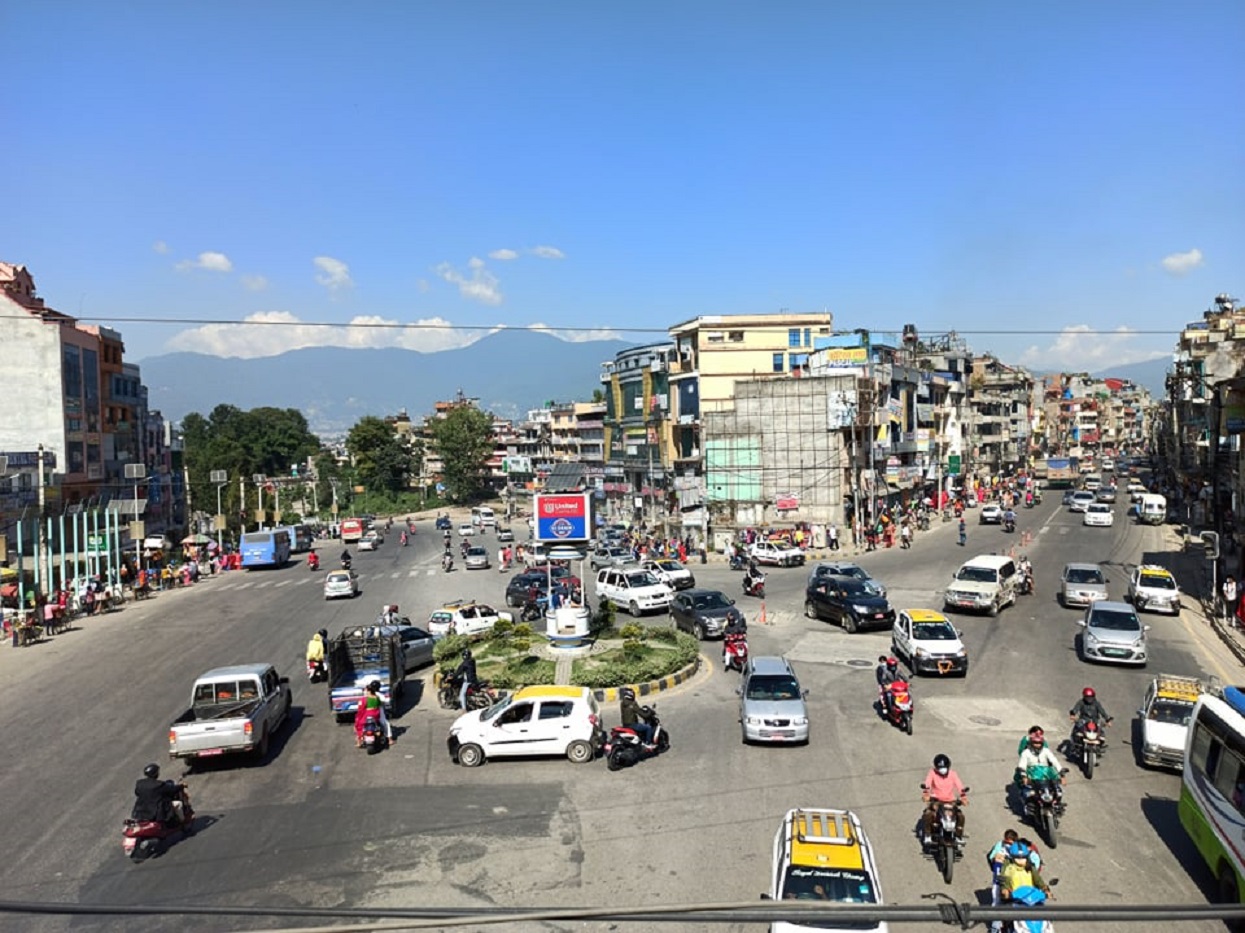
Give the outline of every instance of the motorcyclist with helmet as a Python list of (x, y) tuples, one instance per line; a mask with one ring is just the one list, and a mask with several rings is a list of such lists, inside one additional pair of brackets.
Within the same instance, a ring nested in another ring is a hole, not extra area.
[(744, 580), (744, 584), (745, 592), (750, 593), (754, 590), (757, 584), (764, 579), (764, 574), (760, 571), (755, 558), (750, 558), (748, 564)]
[(1021, 841), (1015, 841), (1009, 847), (1007, 853), (1007, 862), (1003, 867), (999, 876), (999, 894), (1001, 903), (1009, 903), (1013, 892), (1024, 886), (1037, 888), (1050, 897), (1049, 885), (1044, 881), (1038, 868), (1032, 861), (1032, 853), (1028, 845)]
[(1029, 786), (1032, 780), (1053, 780), (1058, 779), (1061, 784), (1066, 784), (1066, 778), (1061, 774), (1062, 766), (1044, 738), (1044, 730), (1037, 725), (1030, 729), (1020, 752), (1016, 772), (1022, 793), (1027, 796), (1029, 792)]
[[(922, 799), (926, 805), (923, 817), (923, 841), (927, 843), (933, 837), (936, 814), (940, 803), (958, 803), (962, 807), (967, 805), (967, 789), (956, 772), (951, 767), (951, 761), (946, 754), (939, 753), (935, 757), (923, 783)], [(962, 809), (956, 808), (956, 838), (962, 840), (965, 820)]]
[(1096, 695), (1096, 691), (1088, 686), (1083, 689), (1081, 698), (1069, 711), (1069, 719), (1074, 723), (1073, 730), (1073, 736), (1083, 731), (1085, 722), (1094, 721), (1103, 729), (1113, 721), (1103, 705)]
[(350, 569), (352, 562), (352, 556), (348, 549), (344, 549), (340, 558), (340, 564), (343, 569)]
[[(183, 796), (185, 785), (169, 780), (159, 780), (160, 768), (156, 763), (150, 763), (143, 769), (143, 776), (135, 783), (134, 794), (136, 799), (130, 818), (137, 820), (158, 822), (168, 827), (177, 826), (184, 821)], [(193, 831), (189, 824), (185, 827), (188, 833)]]
[(459, 665), (454, 672), (453, 677), (460, 679), (459, 705), (462, 710), (467, 710), (466, 698), (469, 688), (477, 683), (478, 677), (474, 656), (469, 648), (464, 648)]
[(879, 656), (875, 674), (879, 689), (881, 703), (884, 715), (889, 716), (891, 712), (892, 696), (889, 688), (892, 683), (902, 680), (898, 667), (898, 661), (895, 657)]
[(634, 689), (630, 687), (622, 687), (619, 692), (621, 720), (623, 726), (634, 730), (647, 748), (652, 748), (653, 728), (645, 716), (643, 709), (638, 703)]

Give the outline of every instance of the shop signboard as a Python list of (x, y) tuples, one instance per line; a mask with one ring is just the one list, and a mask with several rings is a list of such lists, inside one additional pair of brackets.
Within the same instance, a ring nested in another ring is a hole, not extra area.
[(535, 541), (548, 542), (581, 541), (590, 538), (589, 521), (589, 493), (571, 494), (539, 494), (534, 497), (535, 533)]

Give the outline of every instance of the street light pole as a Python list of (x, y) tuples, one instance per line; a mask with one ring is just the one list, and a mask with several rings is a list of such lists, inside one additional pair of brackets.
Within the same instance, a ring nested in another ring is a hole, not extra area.
[(256, 488), (256, 515), (257, 531), (262, 530), (264, 513), (262, 497), (263, 488), (263, 484), (266, 478), (264, 474), (254, 474), (252, 478)]
[(44, 444), (39, 444), (37, 448), (38, 466), (38, 500), (37, 535), (38, 549), (37, 558), (39, 575), (47, 574), (43, 578), (43, 589), (45, 596), (51, 594), (51, 565), (46, 532), (44, 526), (44, 516), (46, 500), (44, 477)]

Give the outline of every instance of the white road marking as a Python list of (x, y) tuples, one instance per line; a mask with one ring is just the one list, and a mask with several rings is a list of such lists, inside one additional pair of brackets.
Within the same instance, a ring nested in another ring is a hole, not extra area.
[(283, 580), (276, 583), (274, 588), (280, 588), (288, 585), (294, 581), (288, 580)]

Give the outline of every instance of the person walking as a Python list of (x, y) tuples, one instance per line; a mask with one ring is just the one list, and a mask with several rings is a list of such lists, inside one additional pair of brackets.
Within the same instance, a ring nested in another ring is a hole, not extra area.
[(966, 522), (961, 516), (958, 527), (958, 540), (959, 546), (963, 547), (966, 546), (967, 530)]
[(1228, 574), (1221, 586), (1221, 593), (1223, 602), (1224, 620), (1229, 623), (1235, 623), (1238, 597), (1238, 585), (1233, 575)]
[(832, 522), (829, 527), (828, 534), (829, 546), (831, 551), (837, 551), (839, 548), (839, 533), (836, 524)]

